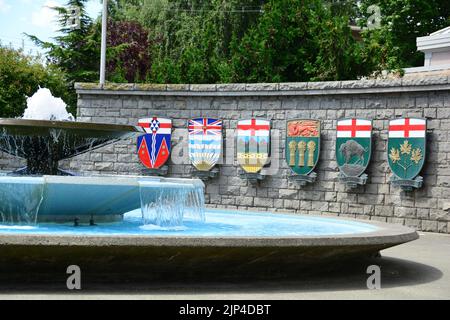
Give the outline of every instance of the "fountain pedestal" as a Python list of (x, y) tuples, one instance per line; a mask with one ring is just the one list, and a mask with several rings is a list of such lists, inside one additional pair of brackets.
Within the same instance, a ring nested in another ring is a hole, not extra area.
[(124, 184), (120, 179), (109, 177), (102, 178), (74, 177), (56, 177), (72, 175), (59, 168), (59, 161), (73, 157), (119, 141), (134, 138), (146, 132), (140, 127), (119, 125), (72, 122), (29, 120), (17, 119), (0, 119), (0, 150), (10, 155), (26, 159), (27, 167), (12, 173), (7, 177), (0, 177), (0, 200), (2, 204), (0, 211), (0, 222), (32, 224), (38, 222), (73, 222), (76, 218), (82, 222), (88, 221), (93, 217), (99, 222), (108, 222), (121, 220), (124, 213), (140, 207), (139, 202), (139, 190), (137, 182), (128, 180)]
[(11, 155), (27, 159), (27, 167), (16, 172), (14, 174), (25, 175), (67, 175), (67, 173), (59, 169), (58, 165), (59, 161), (73, 157), (119, 141), (137, 137), (137, 135), (145, 133), (142, 128), (133, 126), (88, 123), (32, 120), (12, 119), (0, 119), (0, 150)]

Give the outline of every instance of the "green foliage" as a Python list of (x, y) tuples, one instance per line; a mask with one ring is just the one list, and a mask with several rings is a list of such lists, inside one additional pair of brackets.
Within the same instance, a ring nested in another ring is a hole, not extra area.
[[(447, 0), (211, 0), (109, 0), (110, 23), (107, 80), (120, 82), (201, 83), (312, 81), (356, 79), (386, 70), (397, 71), (405, 67), (422, 65), (424, 55), (416, 51), (416, 37), (427, 35), (449, 24), (450, 4)], [(67, 73), (70, 83), (77, 81), (97, 81), (98, 76), (100, 49), (100, 23), (91, 21), (84, 12), (85, 0), (70, 0), (68, 4), (80, 6), (82, 10), (81, 29), (71, 30), (64, 27), (67, 11), (63, 8), (56, 8), (61, 15), (61, 35), (54, 44), (32, 39), (48, 51), (49, 61)], [(366, 10), (375, 3), (381, 7), (382, 21), (380, 29), (363, 31), (362, 41), (355, 40), (349, 25), (366, 26), (370, 15)]]
[(238, 81), (263, 82), (275, 82), (337, 80), (350, 79), (368, 73), (364, 59), (360, 56), (361, 49), (360, 44), (353, 39), (349, 25), (349, 16), (334, 16), (331, 8), (323, 5), (323, 1), (317, 0), (270, 0), (264, 7), (265, 14), (261, 17), (258, 25), (250, 30), (243, 39), (233, 57), (233, 67)]
[(361, 26), (366, 26), (368, 17), (367, 8), (371, 5), (378, 5), (381, 9), (381, 15), (382, 21), (381, 28), (372, 30), (366, 30), (364, 33), (364, 38), (365, 47), (373, 55), (373, 60), (378, 61), (378, 69), (387, 69), (391, 70), (408, 67), (423, 66), (423, 53), (417, 52), (416, 41), (416, 37), (426, 36), (433, 32), (448, 26), (450, 23), (450, 1), (446, 0), (361, 0), (361, 11), (363, 18), (360, 22)]
[(378, 48), (374, 45), (368, 48), (353, 39), (349, 24), (357, 15), (357, 7), (354, 1), (294, 0), (245, 0), (213, 0), (208, 2), (200, 0), (115, 0), (110, 7), (110, 13), (115, 20), (124, 20), (137, 21), (149, 29), (152, 46), (151, 50), (153, 59), (151, 71), (147, 78), (150, 82), (183, 83), (255, 82), (330, 80), (351, 79), (369, 74), (378, 67), (373, 52)]
[[(60, 97), (67, 102), (72, 102), (68, 89), (67, 82), (64, 75), (59, 69), (54, 66), (49, 66), (45, 67), (38, 58), (25, 55), (22, 51), (0, 46), (0, 117), (11, 118), (22, 116), (26, 107), (26, 99), (37, 91), (39, 87), (45, 87), (51, 90), (53, 95)], [(73, 109), (68, 111), (73, 112)]]
[(107, 38), (109, 50), (107, 53), (107, 69), (108, 79), (117, 79), (123, 82), (144, 82), (149, 72), (151, 66), (150, 47), (148, 31), (137, 22), (123, 21), (112, 21), (110, 20), (108, 24), (108, 34)]
[(213, 0), (209, 1), (195, 0), (191, 1), (183, 0), (136, 0), (132, 1), (119, 0), (113, 1), (110, 9), (113, 19), (137, 21), (149, 29), (151, 41), (153, 44), (151, 49), (153, 58), (152, 70), (147, 81), (177, 83), (182, 82), (191, 83), (227, 82), (232, 80), (229, 64), (233, 43), (242, 38), (249, 27), (257, 23), (260, 14), (259, 9), (263, 0)]
[[(59, 36), (55, 37), (55, 42), (44, 42), (34, 36), (29, 35), (30, 39), (46, 51), (48, 62), (57, 66), (66, 73), (69, 81), (72, 85), (76, 82), (95, 82), (99, 80), (101, 35), (101, 20), (93, 21), (87, 14), (85, 8), (86, 0), (69, 0), (64, 7), (53, 7), (58, 12), (60, 29)], [(131, 22), (121, 22), (109, 21), (108, 36), (107, 65), (107, 80), (115, 82), (140, 82), (145, 81), (151, 65), (149, 50), (148, 32), (139, 23)], [(80, 24), (78, 28), (67, 27), (67, 22), (71, 16), (70, 9), (74, 7), (80, 8)], [(75, 91), (72, 90), (72, 100), (75, 100)]]
[[(64, 82), (61, 78), (62, 84), (67, 84), (67, 87), (64, 100), (73, 114), (76, 114), (76, 110), (77, 96), (74, 87), (74, 82), (93, 82), (98, 81), (99, 75), (101, 30), (100, 25), (93, 22), (86, 13), (85, 8), (85, 4), (88, 0), (68, 0), (66, 7), (58, 7), (52, 8), (59, 13), (60, 36), (55, 37), (55, 43), (43, 41), (32, 35), (27, 35), (36, 45), (42, 48), (46, 52), (47, 64), (54, 69), (61, 70), (64, 75)], [(69, 7), (76, 7), (80, 8), (80, 28), (74, 29), (67, 26), (67, 22), (70, 17)]]
[[(55, 43), (41, 41), (36, 36), (29, 36), (31, 40), (46, 51), (46, 55), (49, 63), (56, 65), (64, 71), (67, 75), (68, 80), (72, 83), (77, 82), (93, 82), (98, 80), (99, 76), (98, 72), (100, 61), (100, 47), (101, 29), (99, 25), (94, 23), (87, 15), (85, 9), (85, 2), (88, 0), (69, 0), (65, 7), (57, 7), (53, 8), (59, 13), (60, 36), (55, 37)], [(68, 20), (70, 16), (69, 7), (77, 7), (81, 9), (80, 27), (77, 29), (72, 29), (66, 26)]]

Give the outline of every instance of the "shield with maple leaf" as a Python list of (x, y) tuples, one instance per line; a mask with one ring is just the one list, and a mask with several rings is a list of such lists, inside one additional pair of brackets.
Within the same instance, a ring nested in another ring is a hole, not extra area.
[(426, 119), (410, 118), (402, 118), (390, 121), (387, 151), (388, 153), (388, 163), (394, 175), (401, 180), (411, 180), (417, 177), (422, 169), (425, 161), (426, 147)]

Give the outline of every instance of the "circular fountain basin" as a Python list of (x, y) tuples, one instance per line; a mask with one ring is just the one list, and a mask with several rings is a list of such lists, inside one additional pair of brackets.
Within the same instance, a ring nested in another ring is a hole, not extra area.
[(8, 261), (15, 261), (14, 266), (22, 270), (28, 265), (35, 271), (38, 265), (46, 271), (72, 264), (83, 265), (83, 270), (91, 274), (118, 274), (157, 280), (194, 278), (211, 279), (225, 279), (245, 277), (270, 278), (331, 266), (339, 262), (374, 256), (381, 250), (417, 239), (419, 234), (407, 227), (376, 222), (295, 215), (208, 210), (206, 224), (187, 220), (182, 228), (163, 228), (142, 225), (139, 212), (127, 214), (123, 222), (101, 226), (76, 228), (66, 225), (40, 225), (36, 227), (1, 227), (0, 232), (0, 265), (8, 265)]
[(77, 122), (63, 121), (50, 121), (15, 119), (0, 119), (0, 150), (11, 155), (27, 159), (27, 174), (58, 175), (60, 172), (58, 168), (58, 162), (110, 144), (118, 141), (136, 137), (141, 134), (145, 133), (142, 128), (134, 126)]

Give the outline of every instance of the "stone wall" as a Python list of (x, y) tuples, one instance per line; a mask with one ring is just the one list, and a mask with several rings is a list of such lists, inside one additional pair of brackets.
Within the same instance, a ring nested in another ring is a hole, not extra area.
[[(450, 81), (446, 75), (425, 78), (307, 83), (204, 85), (109, 85), (102, 87), (92, 84), (78, 84), (78, 120), (83, 121), (136, 125), (139, 118), (156, 116), (173, 118), (175, 128), (184, 129), (182, 137), (174, 138), (174, 145), (180, 147), (180, 138), (186, 143), (187, 133), (186, 127), (188, 119), (194, 117), (217, 117), (223, 119), (225, 129), (236, 129), (238, 120), (254, 117), (272, 120), (272, 127), (280, 133), (281, 139), (272, 156), (280, 157), (280, 169), (276, 175), (269, 176), (256, 187), (239, 177), (239, 167), (236, 162), (220, 165), (220, 176), (207, 182), (206, 197), (208, 205), (219, 208), (251, 209), (319, 215), (326, 214), (404, 224), (425, 231), (450, 233)], [(428, 119), (428, 134), (426, 162), (421, 174), (424, 178), (424, 188), (407, 193), (391, 186), (389, 182), (391, 175), (387, 161), (386, 148), (388, 121), (396, 117), (423, 117)], [(374, 134), (372, 160), (367, 171), (369, 178), (368, 184), (355, 189), (349, 189), (337, 180), (338, 172), (335, 156), (335, 128), (338, 119), (355, 116), (374, 120)], [(316, 183), (302, 188), (287, 179), (291, 173), (284, 159), (284, 142), (286, 119), (309, 118), (322, 120), (323, 131), (322, 136), (321, 159), (316, 170), (318, 178)], [(127, 141), (72, 159), (64, 164), (66, 169), (105, 174), (150, 174), (140, 163), (136, 154), (136, 141)], [(191, 165), (169, 163), (169, 177), (191, 177)], [(235, 159), (234, 143), (228, 143), (224, 154)], [(186, 148), (177, 149), (186, 152)]]

